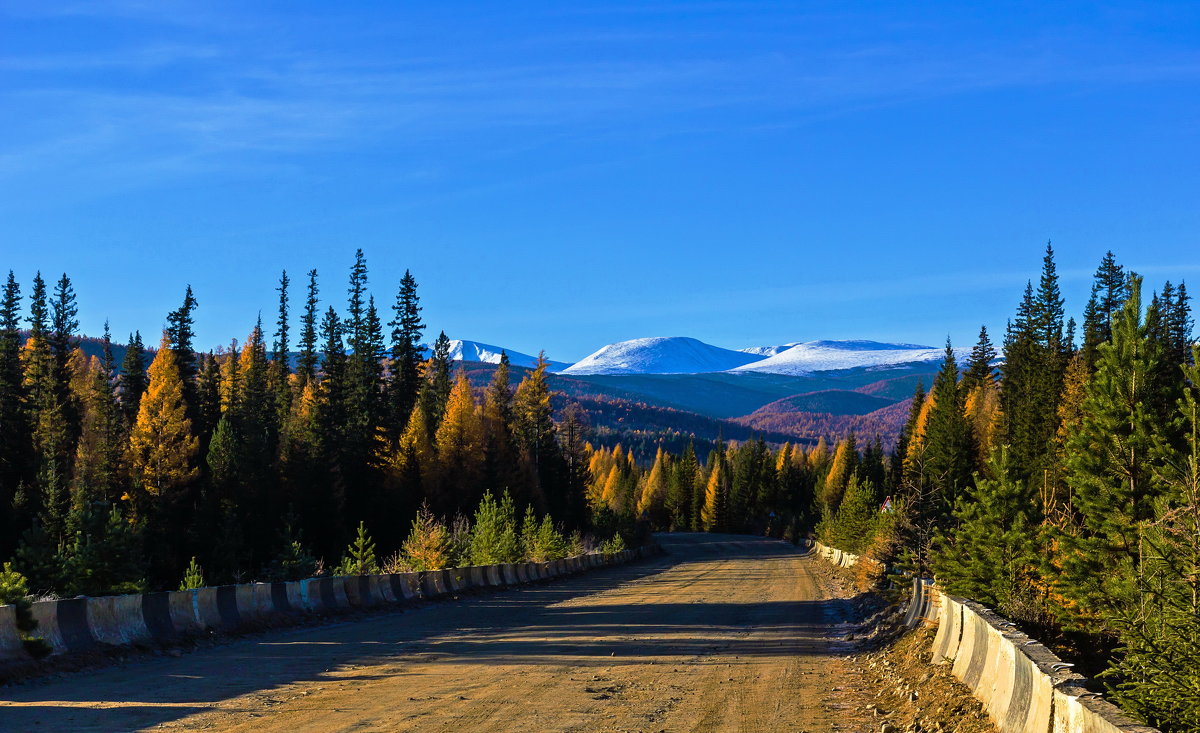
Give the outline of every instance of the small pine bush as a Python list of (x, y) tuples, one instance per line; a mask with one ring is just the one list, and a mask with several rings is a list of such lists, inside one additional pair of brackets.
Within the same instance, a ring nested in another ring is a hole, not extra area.
[(193, 555), (179, 587), (179, 591), (184, 591), (196, 589), (204, 587), (204, 582), (203, 571), (201, 567), (197, 562)]

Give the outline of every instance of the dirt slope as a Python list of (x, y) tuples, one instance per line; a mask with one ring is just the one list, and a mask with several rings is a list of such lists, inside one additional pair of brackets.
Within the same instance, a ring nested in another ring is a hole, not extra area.
[(119, 667), (0, 690), (0, 730), (111, 731), (147, 729), (316, 732), (339, 731), (863, 731), (880, 729), (866, 711), (874, 693), (866, 690), (861, 669), (845, 655), (850, 603), (832, 598), (823, 574), (789, 545), (768, 540), (714, 535), (670, 535), (661, 539), (670, 554), (634, 566), (607, 569), (562, 582), (440, 603), (356, 621), (266, 634), (174, 658), (142, 658)]

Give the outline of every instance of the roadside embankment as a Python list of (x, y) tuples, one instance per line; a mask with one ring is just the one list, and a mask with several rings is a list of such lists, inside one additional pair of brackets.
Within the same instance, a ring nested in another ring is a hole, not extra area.
[[(976, 602), (947, 595), (926, 579), (914, 579), (903, 625), (913, 628), (928, 624), (938, 627), (930, 646), (930, 664), (948, 665), (954, 677), (962, 682), (982, 704), (989, 717), (1003, 733), (1153, 733), (1157, 730), (1137, 723), (1088, 687), (1088, 679), (1069, 670), (1073, 666), (1063, 661), (1041, 643), (1018, 630), (1015, 625)], [(857, 556), (813, 542), (813, 551), (838, 567), (849, 568), (861, 561)]]

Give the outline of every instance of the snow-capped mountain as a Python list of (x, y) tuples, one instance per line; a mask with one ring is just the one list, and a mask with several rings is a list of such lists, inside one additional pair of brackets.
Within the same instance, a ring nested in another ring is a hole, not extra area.
[(758, 346), (739, 349), (742, 352), (762, 357), (771, 357), (801, 343), (802, 342), (792, 342), (786, 344), (771, 346)]
[(735, 368), (736, 372), (755, 372), (788, 375), (799, 375), (822, 371), (877, 367), (902, 364), (940, 361), (945, 353), (943, 349), (914, 344), (900, 343), (885, 343), (870, 341), (837, 341), (822, 340), (796, 344), (766, 358)]
[[(450, 344), (450, 358), (455, 361), (468, 361), (499, 364), (502, 350), (507, 354), (512, 365), (531, 368), (536, 366), (537, 357), (520, 352), (481, 342), (457, 339), (451, 339)], [(568, 363), (550, 360), (548, 370), (553, 371), (559, 371), (567, 367)], [(429, 356), (430, 346), (424, 344), (425, 356)]]
[(763, 359), (759, 355), (713, 346), (689, 337), (656, 337), (635, 339), (607, 345), (561, 372), (568, 375), (627, 374), (690, 374), (726, 371)]

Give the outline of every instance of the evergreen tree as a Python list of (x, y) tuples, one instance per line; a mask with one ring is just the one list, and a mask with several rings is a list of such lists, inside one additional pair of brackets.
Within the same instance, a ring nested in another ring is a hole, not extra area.
[(24, 372), (21, 362), (20, 317), (20, 287), (10, 269), (0, 304), (0, 556), (6, 557), (14, 548), (11, 539), (18, 535), (12, 508), (19, 490), (30, 478), (31, 432), (25, 404)]
[(1163, 487), (1152, 466), (1164, 448), (1159, 415), (1152, 414), (1145, 405), (1152, 402), (1151, 377), (1162, 355), (1150, 339), (1141, 313), (1140, 278), (1132, 276), (1128, 298), (1113, 322), (1112, 340), (1099, 346), (1095, 373), (1087, 386), (1080, 410), (1081, 418), (1068, 435), (1065, 465), (1068, 483), (1073, 489), (1073, 506), (1078, 515), (1078, 527), (1056, 534), (1060, 544), (1058, 589), (1071, 603), (1060, 610), (1068, 620), (1082, 624), (1134, 603), (1134, 579), (1145, 565), (1143, 535)]
[(188, 416), (194, 420), (196, 416), (195, 409), (196, 402), (195, 383), (198, 371), (194, 346), (194, 311), (198, 305), (189, 284), (186, 289), (183, 302), (179, 308), (168, 314), (167, 318), (168, 326), (166, 330), (167, 339), (165, 346), (175, 352), (176, 367), (180, 376), (184, 401), (187, 406)]
[(422, 353), (420, 342), (425, 326), (421, 319), (421, 308), (415, 279), (407, 269), (400, 283), (395, 304), (392, 308), (395, 317), (388, 324), (391, 328), (391, 351), (390, 380), (388, 386), (390, 421), (397, 433), (407, 424), (409, 415), (416, 403), (421, 387), (421, 375)]
[(972, 481), (971, 471), (975, 463), (970, 427), (964, 414), (964, 403), (958, 384), (958, 371), (954, 353), (948, 339), (941, 370), (935, 379), (932, 391), (933, 400), (924, 432), (923, 467), (925, 479), (933, 490), (930, 500), (920, 509), (929, 521), (937, 522), (949, 512), (960, 493), (969, 487)]
[(514, 506), (511, 498), (506, 493), (498, 503), (488, 491), (483, 497), (477, 510), (470, 531), (468, 562), (472, 565), (483, 565), (520, 562), (521, 558), (521, 550), (517, 532)]
[(1027, 478), (1042, 474), (1051, 459), (1052, 438), (1057, 430), (1057, 411), (1066, 365), (1070, 355), (1063, 333), (1063, 302), (1059, 289), (1052, 249), (1048, 244), (1037, 294), (1028, 286), (1015, 321), (1010, 325), (1005, 344), (1006, 361), (1002, 370), (1004, 387), (1001, 393), (1001, 410), (1004, 422), (1003, 433), (1012, 453), (1012, 464)]
[(289, 380), (291, 369), (289, 346), (289, 289), (290, 281), (285, 269), (280, 276), (279, 285), (276, 289), (279, 294), (278, 310), (270, 371), (272, 387), (280, 421), (286, 415), (290, 407), (292, 392)]
[(585, 495), (588, 481), (588, 447), (584, 440), (588, 429), (585, 414), (577, 403), (571, 402), (563, 409), (561, 424), (556, 427), (561, 458), (561, 470), (556, 491), (549, 492), (546, 498), (549, 512), (558, 517), (569, 527), (581, 525), (586, 519)]
[(1120, 311), (1129, 295), (1128, 273), (1116, 261), (1112, 251), (1107, 251), (1094, 276), (1091, 296), (1085, 309), (1083, 345), (1082, 349), (1085, 363), (1090, 371), (1095, 365), (1099, 345), (1110, 340), (1112, 335), (1112, 319)]
[(403, 546), (403, 555), (415, 571), (441, 570), (450, 563), (451, 547), (450, 533), (445, 525), (437, 521), (427, 505), (422, 505), (412, 523), (410, 533)]
[(514, 400), (515, 432), (522, 458), (535, 497), (544, 497), (547, 486), (551, 484), (556, 469), (557, 445), (555, 438), (555, 428), (552, 417), (551, 395), (546, 377), (547, 362), (543, 355), (539, 354), (537, 365), (519, 384)]
[(897, 439), (890, 463), (891, 485), (898, 487), (903, 486), (907, 478), (904, 467), (909, 453), (909, 449), (916, 429), (918, 419), (925, 402), (925, 393), (923, 383), (918, 380), (910, 405), (909, 416)]
[(435, 432), (437, 426), (441, 421), (452, 386), (451, 373), (450, 341), (443, 330), (435, 341), (431, 356), (425, 367), (424, 382), (419, 396), (419, 400), (430, 423), (430, 433)]
[(510, 491), (519, 501), (529, 502), (532, 498), (526, 495), (520, 483), (519, 470), (515, 443), (513, 393), (510, 383), (509, 357), (502, 349), (499, 363), (485, 392), (482, 418), (485, 445), (484, 466), (484, 485)]
[(986, 326), (982, 326), (980, 331), (979, 338), (968, 359), (965, 373), (962, 380), (962, 388), (964, 395), (978, 387), (995, 385), (996, 375), (992, 362), (997, 358), (997, 353), (989, 337)]
[(843, 499), (834, 515), (826, 523), (821, 534), (828, 544), (855, 554), (863, 554), (869, 546), (879, 522), (879, 498), (877, 489), (871, 482), (861, 479), (856, 472), (849, 479)]
[(139, 330), (130, 335), (123, 360), (119, 379), (120, 391), (120, 406), (127, 425), (132, 426), (137, 417), (139, 405), (148, 383), (145, 360), (145, 348)]
[(31, 419), (33, 451), (36, 471), (29, 493), (19, 493), (15, 508), (26, 522), (35, 513), (39, 513), (45, 530), (56, 543), (64, 540), (69, 502), (69, 486), (74, 448), (69, 430), (66, 399), (59, 389), (55, 357), (47, 342), (47, 332), (35, 326), (21, 356), (25, 379), (24, 387)]
[(73, 478), (73, 504), (78, 508), (96, 501), (112, 504), (120, 498), (125, 481), (123, 462), (125, 447), (125, 425), (113, 389), (114, 379), (109, 332), (106, 324), (103, 344), (105, 359), (88, 359), (81, 381), (83, 389), (77, 400), (81, 406), (81, 431), (75, 461), (75, 474)]
[(1200, 372), (1193, 359), (1185, 371), (1188, 387), (1176, 407), (1185, 438), (1182, 449), (1170, 452), (1154, 469), (1163, 486), (1163, 495), (1155, 502), (1154, 513), (1142, 536), (1142, 563), (1133, 579), (1137, 603), (1122, 607), (1113, 614), (1112, 624), (1118, 632), (1119, 654), (1112, 669), (1116, 674), (1115, 697), (1120, 706), (1164, 730), (1191, 730), (1200, 727), (1200, 688), (1196, 684), (1196, 670), (1200, 668), (1200, 545), (1200, 400), (1196, 385), (1200, 384)]
[(74, 536), (67, 548), (67, 555), (64, 561), (65, 590), (68, 594), (94, 596), (109, 593), (140, 593), (145, 587), (142, 547), (139, 533), (125, 518), (118, 507), (104, 502), (98, 502), (79, 510), (82, 516)]
[(377, 574), (379, 570), (375, 552), (375, 544), (366, 530), (365, 523), (360, 521), (354, 542), (347, 548), (345, 556), (336, 571), (337, 575), (351, 576)]
[(1028, 482), (1018, 476), (1011, 463), (1009, 449), (1002, 445), (989, 457), (989, 469), (956, 501), (952, 526), (937, 536), (931, 562), (939, 583), (951, 593), (973, 599), (996, 608), (1009, 617), (1027, 621), (1041, 621), (1038, 568), (1042, 550), (1037, 540), (1040, 518), (1032, 489)]
[(317, 322), (319, 289), (317, 279), (317, 272), (314, 268), (308, 272), (309, 280), (304, 311), (301, 322), (301, 334), (299, 344), (300, 349), (297, 365), (297, 373), (300, 379), (301, 387), (316, 380), (319, 357), (317, 349), (318, 345), (318, 326)]

